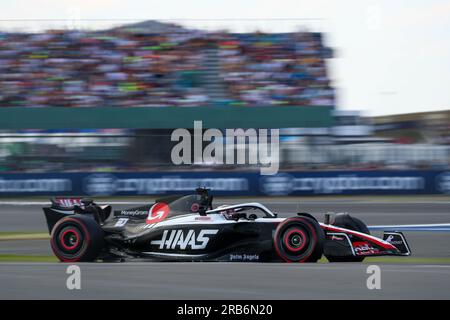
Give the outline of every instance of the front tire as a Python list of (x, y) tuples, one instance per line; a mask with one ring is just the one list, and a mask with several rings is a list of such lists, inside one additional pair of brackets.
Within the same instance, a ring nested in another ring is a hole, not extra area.
[(287, 262), (317, 262), (321, 257), (323, 252), (324, 234), (319, 224), (314, 220), (308, 217), (293, 217), (285, 220), (279, 224), (275, 232), (273, 240), (276, 253), (282, 259)]
[(92, 217), (83, 215), (74, 215), (63, 218), (56, 223), (51, 233), (51, 247), (56, 257), (62, 262), (87, 262), (94, 261), (99, 255), (104, 246), (104, 236), (103, 231), (97, 222)]

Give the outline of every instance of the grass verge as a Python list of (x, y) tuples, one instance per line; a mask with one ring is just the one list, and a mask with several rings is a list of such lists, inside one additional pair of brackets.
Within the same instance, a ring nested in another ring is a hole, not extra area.
[(0, 241), (22, 240), (42, 240), (49, 239), (50, 237), (48, 233), (38, 232), (0, 232)]
[(0, 262), (56, 262), (59, 260), (54, 256), (26, 255), (6, 254), (0, 254)]

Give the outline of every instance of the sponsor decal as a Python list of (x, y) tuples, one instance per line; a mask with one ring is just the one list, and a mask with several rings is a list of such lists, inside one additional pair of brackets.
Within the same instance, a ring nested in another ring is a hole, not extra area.
[(146, 216), (148, 215), (148, 211), (132, 210), (122, 210), (120, 213), (120, 215), (129, 216)]
[(265, 177), (261, 178), (260, 183), (260, 188), (263, 193), (270, 195), (287, 195), (294, 191), (294, 177), (285, 173), (281, 173), (270, 177)]
[(61, 207), (68, 208), (72, 207), (75, 205), (81, 206), (82, 205), (81, 200), (80, 198), (57, 198), (53, 201)]
[(402, 245), (404, 244), (403, 241), (400, 236), (397, 236), (401, 239), (399, 240), (394, 240), (395, 238), (395, 236), (391, 234), (392, 235), (390, 235), (384, 240), (392, 244), (393, 245)]
[(446, 172), (439, 174), (436, 178), (436, 188), (439, 192), (447, 194), (450, 193), (450, 172)]
[[(138, 194), (159, 194), (169, 192), (185, 192), (193, 190), (200, 186), (206, 187), (216, 191), (249, 191), (249, 178), (230, 178), (226, 177), (212, 178), (204, 177), (192, 178), (188, 178), (177, 175), (152, 178), (119, 178), (111, 174), (105, 173), (98, 174), (91, 174), (83, 179), (83, 191), (89, 195), (112, 195), (117, 193)], [(1, 179), (0, 181), (0, 192), (1, 190)]]
[(331, 240), (338, 241), (344, 241), (345, 239), (344, 237), (336, 236), (337, 235), (332, 235), (331, 238)]
[(8, 179), (4, 177), (0, 177), (0, 193), (40, 193), (44, 192), (48, 193), (52, 193), (59, 192), (57, 193), (72, 191), (72, 181), (69, 179), (41, 179), (37, 178), (21, 179)]
[(127, 218), (119, 218), (116, 223), (115, 226), (116, 227), (121, 227), (125, 226), (129, 219)]
[(198, 212), (200, 207), (198, 203), (193, 203), (191, 206), (190, 211), (196, 213), (194, 212)]
[(369, 243), (365, 242), (354, 242), (353, 245), (354, 250), (356, 255), (366, 255), (375, 254), (379, 253), (379, 249), (372, 247)]
[(174, 229), (176, 230), (164, 230), (161, 240), (152, 240), (151, 243), (153, 245), (158, 245), (160, 249), (177, 249), (186, 250), (184, 249), (198, 250), (205, 249), (210, 239), (210, 236), (217, 234), (218, 229), (206, 229), (200, 230), (197, 235), (193, 229), (187, 231)]
[(259, 259), (259, 255), (257, 254), (230, 254), (229, 259), (231, 261), (258, 261)]
[[(305, 192), (317, 194), (335, 194), (352, 191), (373, 190), (383, 191), (390, 190), (424, 190), (425, 186), (425, 177), (419, 176), (359, 176), (355, 174), (340, 174), (336, 176), (326, 177), (295, 177), (286, 173), (282, 173), (272, 176), (260, 178), (260, 189), (264, 194), (271, 195), (287, 195), (296, 192)], [(442, 184), (445, 190), (450, 191), (450, 182)], [(450, 181), (450, 173), (448, 179)]]
[(160, 202), (159, 203), (155, 203), (150, 209), (146, 220), (146, 224), (152, 224), (160, 222), (164, 220), (168, 215), (170, 211), (169, 207), (166, 203)]
[(400, 241), (387, 241), (390, 243), (395, 246), (399, 245), (403, 245), (403, 241), (399, 240)]
[(86, 194), (93, 195), (111, 195), (115, 193), (117, 189), (117, 179), (114, 175), (102, 173), (103, 174), (92, 174), (83, 179), (83, 189)]
[(195, 220), (198, 221), (210, 221), (211, 219), (211, 217), (207, 216), (198, 216), (200, 217), (195, 217)]

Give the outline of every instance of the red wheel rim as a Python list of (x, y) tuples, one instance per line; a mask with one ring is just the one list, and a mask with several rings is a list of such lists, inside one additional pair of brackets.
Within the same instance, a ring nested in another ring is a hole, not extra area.
[(70, 251), (76, 249), (80, 242), (80, 235), (78, 231), (74, 229), (68, 229), (61, 233), (59, 237), (59, 241), (62, 247), (66, 250)]
[[(304, 218), (300, 217), (298, 218), (290, 218), (280, 223), (277, 228), (274, 235), (274, 248), (278, 256), (285, 261), (289, 263), (292, 262), (305, 262), (312, 254), (317, 244), (317, 237), (316, 232), (312, 226), (312, 222), (310, 222)], [(296, 222), (304, 224), (304, 226), (301, 226), (305, 234), (308, 234), (307, 239), (308, 248), (305, 249), (305, 253), (298, 254), (302, 257), (300, 257), (289, 255), (289, 252), (286, 252), (286, 248), (284, 242), (284, 232), (288, 229), (290, 224), (296, 224)]]
[[(305, 234), (302, 230), (298, 229), (294, 229), (289, 231), (284, 235), (283, 240), (284, 243), (287, 248), (291, 251), (296, 252), (301, 250), (305, 247), (306, 243), (306, 238)], [(296, 247), (295, 243), (295, 239), (298, 239), (299, 243)]]
[[(89, 233), (83, 221), (69, 217), (66, 217), (57, 222), (53, 228), (51, 236), (51, 246), (54, 253), (60, 261), (65, 262), (77, 262), (82, 261), (85, 252), (91, 241)], [(78, 233), (79, 237), (79, 246), (74, 250), (69, 251), (65, 250), (61, 244), (60, 238), (60, 234), (64, 232), (64, 227), (67, 230), (74, 230)]]

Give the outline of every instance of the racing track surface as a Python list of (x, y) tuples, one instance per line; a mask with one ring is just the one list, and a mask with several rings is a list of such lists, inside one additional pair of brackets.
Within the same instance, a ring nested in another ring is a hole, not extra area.
[[(368, 224), (408, 224), (431, 223), (450, 223), (450, 198), (446, 201), (380, 201), (352, 200), (322, 200), (306, 200), (291, 198), (260, 198), (256, 199), (246, 198), (233, 198), (222, 199), (214, 199), (214, 206), (247, 202), (260, 202), (280, 216), (290, 216), (298, 212), (309, 212), (322, 221), (324, 213), (331, 212), (347, 212), (363, 220)], [(47, 229), (42, 209), (43, 205), (50, 204), (45, 201), (10, 201), (0, 198), (0, 232), (9, 231), (36, 231), (45, 232)], [(154, 200), (150, 199), (146, 202), (136, 200), (126, 201), (111, 201), (114, 210), (119, 210), (147, 203)], [(106, 204), (99, 201), (100, 204)]]
[(66, 266), (62, 264), (0, 264), (0, 299), (144, 299), (220, 299), (225, 301), (232, 299), (415, 299), (450, 299), (450, 266), (381, 265), (381, 290), (368, 290), (366, 286), (367, 277), (365, 264), (277, 264), (241, 263), (163, 263), (152, 263), (80, 264), (81, 272), (81, 290), (66, 290)]
[[(81, 264), (82, 276), (82, 291), (70, 291), (66, 289), (66, 264), (0, 263), (0, 299), (30, 298), (35, 299), (51, 298), (84, 299), (98, 298), (107, 299), (321, 299), (450, 299), (450, 265), (380, 264), (382, 275), (382, 290), (368, 290), (366, 286), (368, 264), (294, 264), (224, 263), (133, 263), (96, 264)], [(325, 212), (348, 212), (369, 224), (450, 223), (450, 202), (440, 201), (371, 201), (313, 200), (298, 202), (294, 199), (269, 199), (258, 200), (283, 217), (299, 211), (310, 212), (321, 221)], [(41, 210), (42, 204), (20, 205), (0, 199), (0, 232), (11, 231), (46, 231), (44, 216)], [(405, 233), (413, 252), (413, 257), (450, 257), (450, 233)], [(0, 254), (52, 254), (47, 240), (31, 241), (0, 241)], [(214, 204), (245, 202), (251, 199), (219, 199)], [(131, 207), (136, 204), (117, 204), (112, 207), (116, 209)]]
[[(405, 202), (394, 201), (388, 202), (379, 201), (339, 200), (324, 200), (318, 201), (275, 198), (256, 199), (281, 216), (291, 216), (299, 211), (312, 213), (319, 221), (323, 221), (324, 212), (347, 212), (361, 219), (369, 225), (384, 224), (413, 224), (436, 223), (450, 223), (450, 202), (441, 201)], [(45, 202), (38, 204), (32, 201), (30, 205), (23, 202), (17, 202), (0, 199), (0, 232), (28, 231), (39, 232), (48, 232), (42, 208)], [(441, 244), (450, 244), (450, 233), (432, 233), (426, 232), (412, 233), (405, 233), (415, 257), (450, 257), (450, 246)], [(32, 254), (47, 255), (52, 254), (47, 240), (37, 240), (33, 241), (16, 241), (0, 242), (0, 254)], [(214, 201), (216, 205), (255, 201), (254, 199), (238, 199), (218, 199)], [(114, 204), (112, 208), (118, 210), (133, 207), (144, 202), (129, 201), (133, 203), (124, 204), (125, 201), (116, 201), (121, 204)]]

